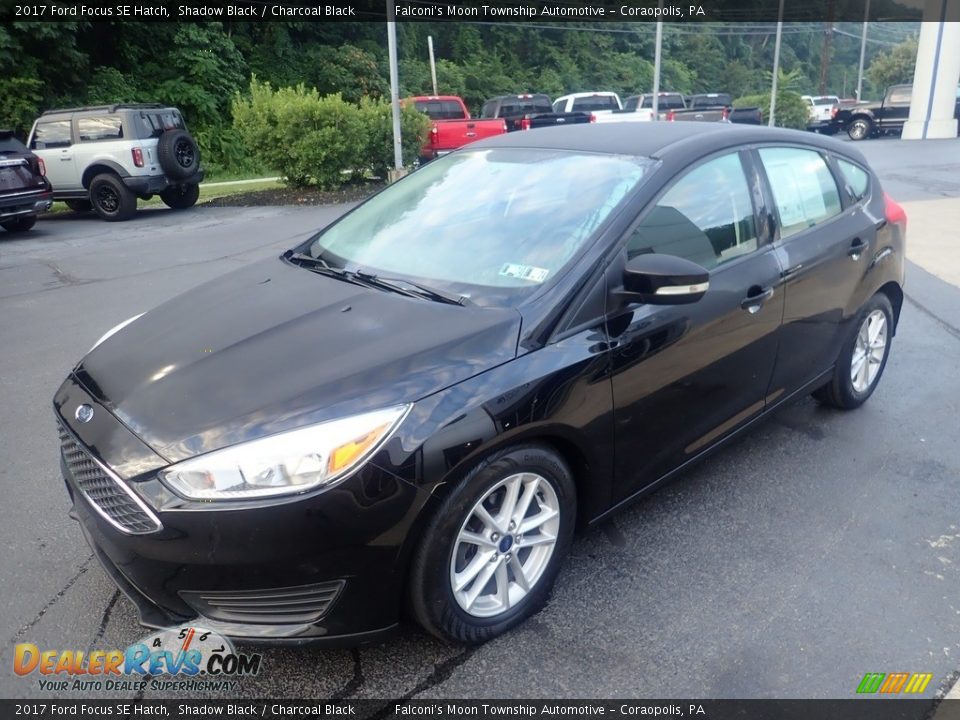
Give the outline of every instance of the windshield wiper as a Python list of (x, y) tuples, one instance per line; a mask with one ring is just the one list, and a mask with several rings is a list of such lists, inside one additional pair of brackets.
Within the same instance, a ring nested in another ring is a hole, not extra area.
[(402, 278), (386, 278), (360, 270), (352, 271), (334, 267), (324, 260), (302, 252), (287, 251), (283, 256), (287, 260), (317, 273), (363, 286), (376, 288), (393, 292), (409, 297), (424, 298), (439, 302), (464, 306), (473, 303), (465, 296), (457, 295), (433, 288)]
[(337, 268), (332, 266), (324, 260), (305, 253), (289, 251), (282, 256), (287, 260), (318, 274), (334, 278), (357, 285), (365, 287), (369, 287), (368, 283), (358, 278), (352, 273), (342, 268)]
[(384, 277), (358, 270), (353, 273), (359, 279), (372, 285), (410, 296), (424, 298), (443, 303), (464, 306), (472, 304), (467, 296), (450, 293), (403, 278)]

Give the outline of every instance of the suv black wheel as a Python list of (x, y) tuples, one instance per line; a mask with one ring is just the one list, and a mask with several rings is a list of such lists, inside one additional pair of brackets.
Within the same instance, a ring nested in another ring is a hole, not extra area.
[(109, 221), (121, 221), (130, 219), (136, 213), (137, 203), (136, 196), (129, 190), (117, 176), (105, 172), (93, 178), (89, 188), (91, 206), (102, 219)]
[(184, 209), (189, 208), (196, 204), (199, 197), (199, 186), (196, 184), (186, 184), (184, 185), (174, 186), (160, 193), (161, 200), (169, 207), (173, 209)]
[(194, 175), (198, 171), (200, 162), (200, 154), (199, 149), (195, 141), (186, 130), (178, 129), (164, 131), (158, 141), (157, 149), (160, 166), (169, 177), (180, 180), (186, 179)]
[(885, 294), (877, 293), (865, 304), (851, 325), (850, 335), (841, 350), (830, 382), (812, 393), (821, 403), (842, 409), (854, 409), (863, 404), (871, 395), (879, 383), (889, 355), (893, 331), (893, 313), (891, 303)]
[(37, 219), (35, 215), (28, 215), (0, 222), (0, 227), (2, 227), (9, 232), (14, 233), (29, 231), (34, 225)]
[(93, 209), (92, 204), (89, 200), (72, 199), (64, 201), (68, 208), (69, 208), (75, 212), (82, 213), (89, 212)]
[(561, 456), (548, 447), (526, 445), (503, 450), (476, 465), (446, 497), (430, 521), (412, 563), (408, 589), (410, 610), (420, 625), (433, 634), (448, 641), (473, 644), (485, 642), (521, 623), (544, 606), (572, 539), (576, 513), (576, 494), (571, 472)]

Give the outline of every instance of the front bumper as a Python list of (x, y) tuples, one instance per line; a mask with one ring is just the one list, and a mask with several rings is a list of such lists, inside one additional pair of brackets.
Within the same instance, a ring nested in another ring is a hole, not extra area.
[(49, 210), (52, 205), (52, 193), (48, 191), (32, 192), (0, 198), (0, 220), (6, 220), (12, 218), (37, 214)]
[[(209, 509), (210, 503), (184, 503), (162, 489), (154, 468), (136, 477), (119, 471), (123, 468), (151, 466), (151, 452), (73, 379), (67, 379), (54, 400), (58, 419), (94, 461), (118, 470), (123, 482), (148, 503), (162, 527), (150, 533), (130, 534), (112, 523), (84, 490), (61, 453), (61, 468), (73, 505), (70, 515), (79, 521), (84, 536), (112, 580), (137, 607), (143, 626), (166, 627), (192, 622), (240, 641), (278, 643), (328, 642), (353, 645), (378, 639), (398, 623), (403, 585), (402, 549), (413, 521), (425, 501), (424, 492), (372, 462), (339, 485), (323, 493), (269, 502), (245, 503), (243, 509)], [(95, 421), (86, 426), (73, 420), (75, 409), (81, 402), (93, 406)], [(165, 491), (179, 507), (159, 507), (155, 500)], [(101, 452), (126, 461), (112, 463)]]

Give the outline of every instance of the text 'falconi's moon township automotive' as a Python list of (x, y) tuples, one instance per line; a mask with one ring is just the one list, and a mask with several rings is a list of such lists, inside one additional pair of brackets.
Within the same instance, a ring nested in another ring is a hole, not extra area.
[(498, 135), (440, 158), (380, 192), (292, 250), (211, 281), (112, 329), (81, 360), (54, 396), (64, 478), (82, 531), (110, 576), (139, 609), (142, 624), (156, 628), (189, 623), (243, 641), (364, 643), (392, 630), (405, 612), (430, 633), (453, 642), (482, 643), (517, 625), (544, 605), (577, 528), (594, 523), (673, 477), (784, 403), (809, 393), (835, 408), (856, 409), (876, 390), (887, 361), (903, 302), (905, 215), (855, 148), (811, 133), (726, 124), (658, 123), (637, 132), (632, 124), (574, 126)]

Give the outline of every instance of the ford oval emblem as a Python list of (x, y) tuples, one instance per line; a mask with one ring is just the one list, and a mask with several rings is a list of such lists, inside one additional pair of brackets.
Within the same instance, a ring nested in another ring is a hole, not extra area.
[(80, 404), (75, 411), (75, 418), (82, 423), (87, 423), (91, 421), (94, 415), (94, 410), (89, 404)]

